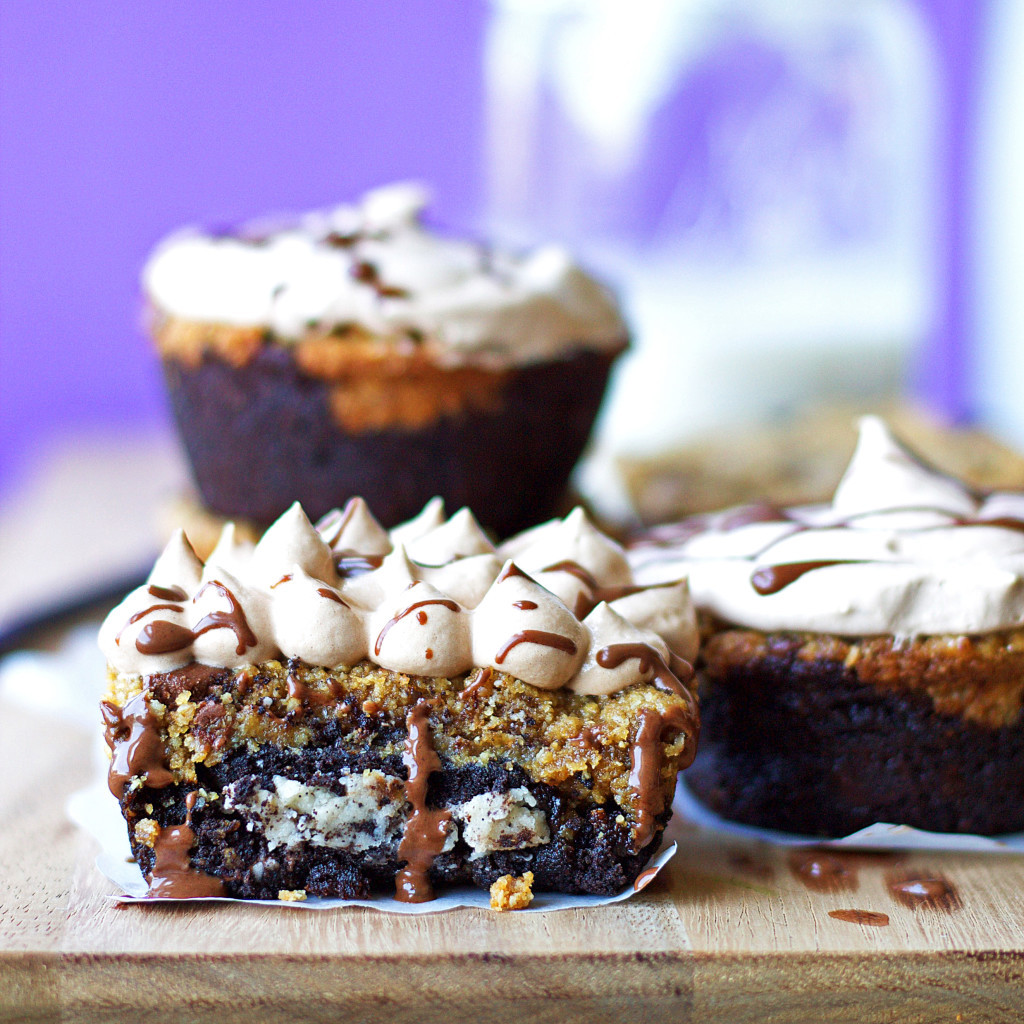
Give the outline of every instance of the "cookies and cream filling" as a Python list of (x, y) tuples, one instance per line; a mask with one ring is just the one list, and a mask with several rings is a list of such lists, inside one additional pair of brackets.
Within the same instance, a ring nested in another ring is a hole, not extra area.
[[(225, 788), (222, 798), (225, 811), (241, 815), (248, 830), (262, 833), (269, 853), (304, 843), (340, 850), (385, 862), (392, 857), (405, 829), (411, 809), (405, 798), (404, 780), (375, 770), (339, 776), (332, 787), (308, 784), (281, 775), (273, 776), (273, 789), (258, 788), (246, 793), (237, 783)], [(470, 847), (470, 859), (477, 859), (493, 852), (528, 848), (550, 842), (550, 832), (545, 815), (528, 789), (519, 786), (506, 792), (489, 791), (448, 807), (451, 815), (441, 853), (452, 849), (460, 838)]]
[(563, 249), (550, 245), (522, 255), (491, 249), (472, 242), (443, 237), (426, 229), (420, 221), (428, 196), (418, 185), (398, 184), (371, 191), (356, 204), (305, 215), (293, 223), (264, 231), (253, 225), (227, 235), (192, 229), (174, 234), (159, 244), (144, 268), (142, 285), (156, 312), (177, 318), (227, 326), (265, 328), (284, 344), (310, 334), (357, 327), (381, 337), (412, 345), (428, 342), (439, 359), (455, 363), (484, 360), (520, 364), (555, 358), (577, 348), (615, 349), (625, 342), (627, 331), (615, 301), (607, 289), (578, 266)]
[(100, 644), (112, 668), (120, 673), (145, 675), (176, 670), (191, 662), (234, 668), (267, 660), (297, 658), (317, 667), (351, 666), (365, 659), (397, 673), (449, 678), (479, 667), (504, 672), (542, 689), (566, 687), (579, 694), (609, 694), (643, 681), (678, 689), (671, 667), (674, 657), (692, 661), (699, 641), (687, 584), (638, 586), (621, 547), (592, 524), (581, 509), (520, 535), (495, 548), (467, 509), (445, 519), (442, 504), (433, 500), (417, 518), (386, 533), (359, 498), (313, 527), (297, 504), (284, 514), (255, 546), (240, 541), (228, 525), (205, 565), (198, 559), (181, 531), (169, 542), (147, 580), (109, 614), (100, 631)]
[(880, 418), (863, 418), (856, 450), (830, 504), (784, 508), (751, 506), (695, 518), (653, 532), (652, 542), (636, 546), (628, 555), (637, 580), (648, 584), (687, 577), (695, 605), (732, 624), (765, 631), (789, 630), (850, 636), (983, 634), (1024, 624), (1024, 492), (977, 493), (963, 483), (924, 464), (895, 439)]

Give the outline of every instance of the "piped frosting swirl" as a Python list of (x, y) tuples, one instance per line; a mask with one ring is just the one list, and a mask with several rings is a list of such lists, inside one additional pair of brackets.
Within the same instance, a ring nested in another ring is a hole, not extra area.
[[(237, 542), (230, 524), (204, 566), (179, 530), (160, 557), (149, 580), (111, 611), (100, 631), (100, 645), (114, 671), (147, 674), (173, 670), (193, 661), (230, 668), (275, 658), (294, 658), (331, 668), (369, 660), (390, 670), (421, 676), (453, 677), (476, 667), (499, 670), (545, 690), (567, 687), (581, 693), (610, 693), (653, 678), (652, 664), (665, 664), (671, 652), (683, 660), (693, 660), (698, 645), (695, 618), (686, 585), (637, 587), (621, 547), (598, 530), (581, 510), (515, 537), (496, 550), (466, 508), (447, 519), (436, 499), (414, 520), (385, 532), (359, 498), (343, 509), (327, 514), (315, 528), (296, 503), (252, 546)], [(616, 659), (600, 651), (616, 644), (630, 655)]]
[(779, 509), (763, 506), (738, 508), (660, 528), (629, 552), (635, 577), (644, 584), (687, 577), (695, 605), (729, 623), (765, 631), (782, 630), (836, 634), (840, 636), (982, 634), (1024, 624), (1024, 492), (980, 493), (927, 465), (897, 441), (878, 417), (863, 418), (857, 448), (830, 504)]
[(371, 191), (356, 204), (308, 214), (290, 224), (263, 231), (256, 224), (226, 235), (192, 229), (174, 234), (159, 245), (144, 268), (142, 285), (156, 311), (178, 318), (228, 326), (264, 328), (285, 344), (297, 341), (313, 330), (326, 333), (355, 326), (381, 337), (436, 346), (437, 354), (452, 363), (488, 359), (520, 364), (554, 358), (573, 348), (617, 348), (624, 344), (627, 332), (614, 299), (606, 288), (582, 270), (561, 248), (549, 246), (520, 256), (426, 231), (420, 218), (429, 196), (419, 185), (398, 184)]

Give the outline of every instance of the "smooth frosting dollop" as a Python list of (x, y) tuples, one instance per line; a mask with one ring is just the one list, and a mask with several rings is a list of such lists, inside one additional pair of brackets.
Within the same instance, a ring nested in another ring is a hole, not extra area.
[[(147, 581), (112, 611), (101, 629), (100, 644), (112, 668), (120, 672), (146, 674), (176, 669), (192, 661), (233, 668), (273, 658), (295, 658), (324, 667), (351, 666), (364, 658), (393, 671), (422, 676), (450, 677), (487, 666), (548, 690), (570, 685), (584, 693), (607, 693), (652, 678), (637, 657), (609, 668), (594, 664), (594, 627), (603, 642), (613, 634), (689, 660), (694, 656), (695, 618), (686, 585), (642, 587), (635, 585), (620, 547), (600, 533), (580, 509), (509, 542), (520, 555), (503, 561), (468, 509), (447, 518), (436, 499), (417, 518), (386, 533), (358, 500), (312, 526), (299, 505), (291, 506), (254, 547), (238, 541), (230, 524), (204, 566), (180, 532), (172, 538)], [(521, 562), (546, 568), (536, 579), (521, 568)]]
[(687, 577), (695, 605), (729, 623), (761, 630), (787, 630), (855, 636), (892, 634), (898, 637), (950, 634), (977, 635), (1024, 624), (1024, 493), (1004, 492), (982, 495), (922, 462), (896, 440), (880, 418), (863, 418), (857, 448), (830, 504), (775, 510), (752, 506), (682, 522), (675, 531), (661, 528), (657, 542), (637, 545), (629, 554), (636, 578), (645, 584)]
[(176, 233), (159, 244), (143, 270), (143, 286), (156, 310), (178, 318), (232, 326), (266, 328), (285, 343), (303, 338), (311, 328), (324, 332), (355, 325), (380, 336), (406, 340), (415, 335), (436, 346), (439, 354), (455, 363), (487, 357), (521, 364), (553, 358), (576, 347), (613, 348), (624, 344), (627, 331), (611, 292), (584, 271), (561, 248), (550, 246), (520, 255), (429, 232), (420, 221), (429, 196), (419, 185), (395, 184), (368, 193), (356, 204), (308, 214), (287, 225), (264, 231), (253, 225), (226, 236), (192, 229)]

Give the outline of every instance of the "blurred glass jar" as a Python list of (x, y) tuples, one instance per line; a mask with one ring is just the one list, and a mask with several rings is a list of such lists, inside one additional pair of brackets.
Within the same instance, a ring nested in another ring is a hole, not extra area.
[(866, 0), (840, 4), (806, 0), (493, 0), (488, 38), (487, 227), (512, 242), (548, 238), (566, 242), (620, 286), (635, 330), (635, 351), (622, 365), (600, 429), (601, 448), (610, 453), (648, 453), (727, 425), (761, 421), (818, 401), (869, 401), (892, 396), (901, 388), (908, 358), (934, 320), (937, 97), (936, 56), (916, 6), (906, 0)]

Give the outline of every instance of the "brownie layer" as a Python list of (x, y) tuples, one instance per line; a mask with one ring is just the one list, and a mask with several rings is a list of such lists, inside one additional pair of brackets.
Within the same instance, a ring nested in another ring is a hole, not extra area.
[[(373, 770), (402, 778), (407, 774), (400, 757), (385, 757), (370, 751), (351, 752), (340, 739), (328, 745), (294, 751), (265, 747), (252, 751), (239, 748), (212, 769), (201, 765), (197, 772), (204, 797), (189, 813), (194, 839), (189, 857), (192, 870), (221, 880), (226, 896), (277, 899), (282, 892), (304, 891), (308, 896), (364, 898), (376, 892), (393, 893), (400, 862), (397, 842), (390, 841), (359, 854), (306, 841), (272, 849), (260, 828), (249, 829), (243, 814), (224, 810), (224, 799), (210, 799), (230, 787), (237, 793), (272, 788), (275, 775), (330, 789), (339, 776)], [(429, 869), (429, 880), (436, 886), (465, 882), (487, 889), (501, 875), (534, 872), (534, 889), (610, 896), (634, 880), (657, 846), (670, 811), (661, 812), (653, 840), (642, 850), (633, 852), (631, 830), (616, 805), (573, 800), (553, 787), (531, 781), (520, 769), (481, 764), (445, 765), (431, 776), (428, 792), (430, 806), (447, 807), (468, 801), (481, 794), (527, 789), (545, 815), (550, 835), (548, 842), (518, 849), (499, 850), (477, 857), (461, 836), (452, 849), (437, 855)], [(154, 871), (155, 851), (144, 839), (178, 827), (186, 819), (185, 791), (176, 786), (158, 790), (144, 788), (126, 792), (122, 802), (134, 854), (147, 878)]]
[[(297, 499), (313, 519), (361, 494), (385, 527), (413, 517), (433, 495), (440, 494), (451, 509), (469, 505), (482, 524), (504, 537), (554, 514), (573, 466), (580, 456), (601, 403), (614, 354), (583, 351), (563, 360), (494, 372), (501, 387), (478, 405), (468, 403), (417, 427), (391, 426), (381, 429), (349, 430), (332, 413), (332, 383), (302, 371), (289, 348), (264, 342), (243, 361), (234, 364), (209, 351), (195, 362), (164, 355), (163, 366), (176, 419), (204, 502), (216, 512), (269, 524)], [(445, 371), (436, 369), (442, 391)]]
[(415, 857), (402, 855), (407, 841), (421, 845), (417, 901), (433, 884), (466, 881), (486, 887), (501, 875), (534, 872), (534, 889), (608, 894), (634, 879), (656, 848), (670, 812), (676, 774), (692, 760), (696, 739), (696, 709), (691, 698), (644, 683), (604, 697), (543, 690), (487, 668), (451, 679), (418, 677), (390, 672), (368, 662), (329, 672), (294, 659), (231, 670), (193, 664), (180, 670), (148, 676), (112, 675), (103, 711), (112, 755), (110, 784), (124, 811), (133, 848), (156, 894), (271, 897), (301, 889), (310, 895), (362, 896), (377, 888), (394, 888)]
[[(735, 632), (718, 633), (707, 649), (707, 664), (701, 687), (701, 756), (687, 775), (688, 784), (701, 799), (723, 816), (745, 823), (821, 836), (842, 836), (881, 820), (935, 831), (992, 834), (1024, 830), (1024, 717), (1020, 710), (1019, 680), (1001, 668), (1002, 680), (986, 685), (985, 672), (998, 661), (974, 649), (969, 638), (918, 641), (901, 652), (888, 641), (869, 641), (886, 647), (887, 656), (869, 657), (859, 666), (859, 647), (837, 639)], [(936, 707), (959, 687), (972, 698), (955, 712)], [(983, 708), (1001, 707), (1001, 725), (986, 724)], [(942, 682), (942, 695), (921, 684), (926, 675)], [(940, 654), (943, 645), (959, 651), (961, 657)], [(897, 664), (907, 673), (901, 681)]]

